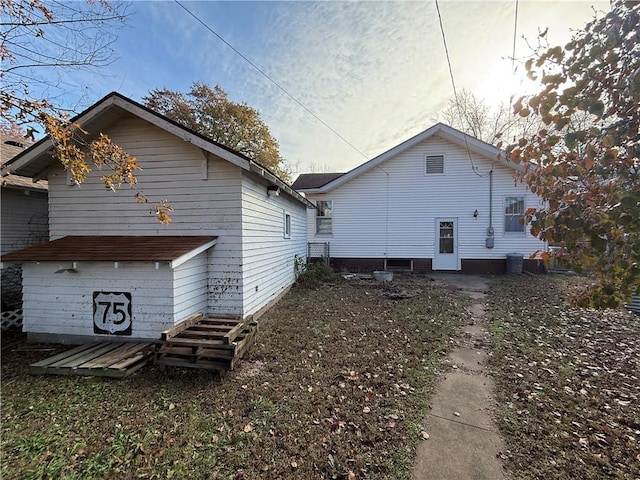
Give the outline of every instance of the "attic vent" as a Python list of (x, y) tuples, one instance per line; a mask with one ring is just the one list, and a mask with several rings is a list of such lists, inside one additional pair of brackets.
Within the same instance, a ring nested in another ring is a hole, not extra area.
[(24, 149), (25, 147), (26, 146), (22, 143), (18, 141), (14, 140), (8, 140), (4, 141), (4, 144), (20, 148)]
[(437, 155), (435, 156), (426, 156), (426, 175), (433, 174), (444, 174), (444, 155)]

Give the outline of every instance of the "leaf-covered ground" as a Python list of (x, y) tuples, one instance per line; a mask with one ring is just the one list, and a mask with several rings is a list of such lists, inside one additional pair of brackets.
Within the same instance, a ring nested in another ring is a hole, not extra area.
[(509, 449), (507, 464), (518, 479), (640, 479), (640, 317), (621, 310), (600, 311), (570, 308), (566, 302), (567, 294), (585, 278), (549, 276), (515, 278), (503, 278), (492, 286), (489, 313), (493, 316), (491, 329), (494, 341), (493, 365), (498, 401), (500, 405), (499, 423)]
[(395, 479), (409, 478), (415, 450), (427, 406), (429, 390), (453, 334), (464, 314), (465, 298), (422, 277), (407, 277), (393, 282), (417, 296), (394, 300), (382, 296), (380, 285), (368, 280), (341, 282), (311, 290), (295, 288), (261, 320), (258, 344), (248, 355), (240, 368), (220, 381), (206, 372), (172, 369), (164, 373), (149, 367), (124, 380), (28, 375), (28, 364), (56, 353), (25, 344), (23, 335), (2, 335), (1, 477), (27, 479), (50, 478), (79, 479), (103, 478), (250, 479)]

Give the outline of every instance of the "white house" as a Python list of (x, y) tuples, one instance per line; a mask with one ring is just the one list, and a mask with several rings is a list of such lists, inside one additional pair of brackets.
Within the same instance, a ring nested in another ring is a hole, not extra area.
[[(26, 178), (15, 175), (0, 176), (0, 219), (1, 223), (0, 234), (0, 255), (45, 241), (48, 237), (47, 181), (41, 181), (34, 182), (31, 178)], [(21, 270), (19, 265), (14, 265), (7, 268), (2, 268), (2, 309), (11, 311), (20, 309), (21, 299)], [(21, 138), (13, 137), (0, 133), (0, 162), (2, 166), (24, 150), (25, 146)]]
[(520, 265), (519, 255), (523, 256), (524, 269), (539, 271), (544, 268), (540, 260), (528, 260), (532, 253), (545, 250), (546, 245), (530, 234), (526, 225), (521, 221), (527, 208), (540, 206), (540, 199), (521, 184), (515, 182), (514, 173), (522, 167), (507, 160), (498, 149), (443, 124), (439, 123), (373, 159), (344, 174), (302, 174), (292, 185), (316, 205), (316, 209), (308, 212), (307, 232), (310, 246), (325, 244), (330, 252), (331, 264), (337, 269), (362, 270), (402, 269), (417, 271), (445, 270), (475, 273), (497, 273), (506, 271), (508, 255), (510, 264)]
[(50, 243), (3, 255), (2, 261), (23, 263), (23, 328), (33, 340), (77, 342), (114, 336), (133, 339), (157, 339), (163, 331), (195, 313), (243, 319), (257, 312), (284, 293), (295, 280), (295, 258), (306, 254), (306, 212), (309, 202), (261, 165), (172, 121), (117, 93), (111, 93), (73, 120), (93, 136), (103, 132), (139, 161), (138, 186), (153, 203), (168, 198), (174, 209), (170, 226), (161, 225), (143, 204), (134, 202), (134, 190), (124, 187), (115, 193), (104, 188), (99, 171), (93, 171), (81, 186), (71, 184), (63, 167), (52, 157), (51, 142), (45, 138), (13, 159), (8, 166), (13, 173), (49, 181), (49, 209)]

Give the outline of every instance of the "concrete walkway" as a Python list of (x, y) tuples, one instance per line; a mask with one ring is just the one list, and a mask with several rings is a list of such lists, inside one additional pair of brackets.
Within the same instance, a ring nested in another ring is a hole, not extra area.
[(451, 367), (436, 386), (429, 413), (423, 425), (430, 438), (423, 441), (419, 446), (412, 476), (414, 480), (458, 480), (477, 479), (498, 480), (511, 478), (503, 468), (499, 456), (506, 449), (491, 416), (495, 405), (492, 394), (493, 385), (485, 363), (490, 346), (490, 339), (485, 322), (485, 306), (486, 292), (489, 287), (487, 280), (479, 276), (435, 273), (431, 277), (443, 283), (460, 288), (471, 300), (469, 321), (454, 340), (455, 346), (448, 357)]

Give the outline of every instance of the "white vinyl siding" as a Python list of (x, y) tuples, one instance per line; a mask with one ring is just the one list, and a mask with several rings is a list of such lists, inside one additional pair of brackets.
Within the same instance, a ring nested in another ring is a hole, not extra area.
[[(251, 267), (243, 269), (242, 283), (243, 291), (243, 316), (249, 315), (254, 313), (280, 294), (295, 281), (294, 263), (296, 255), (302, 257), (306, 256), (306, 209), (305, 205), (292, 199), (286, 194), (282, 193), (278, 196), (267, 196), (267, 185), (248, 174), (244, 174), (242, 185), (242, 215), (243, 219), (242, 230), (242, 247), (244, 264)], [(283, 211), (290, 215), (291, 229), (290, 239), (283, 236)]]
[(12, 188), (2, 187), (1, 192), (1, 217), (2, 222), (0, 247), (3, 254), (33, 245), (47, 240), (49, 235), (48, 226), (48, 216), (47, 193), (30, 191), (27, 195), (23, 190), (17, 190)]
[(153, 203), (169, 198), (175, 211), (171, 212), (172, 221), (168, 226), (160, 224), (149, 211), (151, 206), (134, 202), (135, 190), (124, 186), (116, 192), (105, 189), (100, 179), (100, 172), (92, 172), (81, 186), (67, 186), (65, 173), (61, 166), (54, 165), (49, 173), (50, 231), (51, 240), (71, 235), (214, 235), (219, 237), (210, 255), (208, 309), (208, 314), (242, 315), (241, 281), (243, 261), (242, 257), (241, 194), (242, 170), (238, 167), (209, 153), (207, 177), (203, 179), (203, 151), (177, 137), (149, 124), (140, 118), (132, 117), (121, 121), (107, 132), (115, 143), (137, 158), (141, 170), (137, 173), (138, 186)]
[[(521, 236), (504, 235), (504, 196), (525, 196), (526, 186), (514, 181), (514, 170), (491, 159), (474, 154), (474, 162), (483, 176), (476, 175), (472, 170), (466, 150), (436, 135), (402, 152), (386, 161), (381, 168), (373, 168), (325, 194), (307, 194), (311, 201), (332, 200), (335, 207), (332, 218), (333, 234), (330, 240), (331, 257), (347, 258), (435, 258), (435, 218), (458, 218), (458, 251), (460, 259), (505, 259), (507, 253), (515, 251), (529, 254), (544, 248), (544, 244), (527, 232)], [(425, 158), (432, 155), (443, 155), (446, 159), (446, 175), (415, 175), (424, 169)], [(492, 250), (485, 247), (486, 230), (489, 225), (489, 191), (490, 179), (487, 174), (493, 166), (492, 226), (495, 230), (495, 245)], [(309, 242), (324, 242), (327, 238), (315, 233), (315, 211), (310, 210), (308, 221)], [(533, 195), (527, 195), (525, 208), (539, 206), (539, 199)], [(479, 216), (473, 217), (476, 209)]]
[[(69, 263), (41, 262), (39, 263), (24, 263), (23, 268), (23, 330), (32, 333), (46, 333), (75, 336), (94, 336), (93, 323), (93, 292), (99, 291), (110, 292), (126, 292), (131, 294), (132, 318), (132, 333), (130, 338), (157, 339), (162, 331), (174, 325), (175, 321), (172, 306), (173, 289), (172, 272), (166, 263), (157, 270), (154, 262), (119, 262), (117, 270), (112, 262), (77, 262), (76, 273), (53, 273), (58, 270), (70, 267)], [(117, 336), (99, 335), (100, 338), (116, 340)]]
[[(173, 310), (175, 322), (179, 322), (184, 319), (198, 312), (207, 312), (208, 265), (208, 252), (203, 252), (176, 268), (173, 273), (174, 284), (173, 285), (174, 303)], [(213, 251), (214, 247), (209, 251)]]

